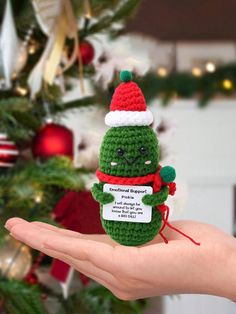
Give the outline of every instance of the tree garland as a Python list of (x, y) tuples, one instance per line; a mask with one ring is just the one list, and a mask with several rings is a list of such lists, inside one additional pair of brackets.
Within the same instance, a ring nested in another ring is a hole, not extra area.
[(236, 90), (236, 63), (233, 63), (225, 65), (218, 68), (212, 73), (205, 73), (201, 76), (197, 77), (190, 73), (178, 73), (174, 72), (164, 77), (159, 76), (155, 73), (148, 73), (145, 77), (141, 78), (139, 83), (141, 88), (144, 92), (148, 101), (152, 100), (157, 97), (161, 97), (163, 105), (169, 104), (170, 100), (177, 97), (188, 98), (197, 97), (199, 100), (199, 106), (202, 107), (206, 106), (210, 100), (218, 95), (222, 95), (228, 97), (232, 95)]

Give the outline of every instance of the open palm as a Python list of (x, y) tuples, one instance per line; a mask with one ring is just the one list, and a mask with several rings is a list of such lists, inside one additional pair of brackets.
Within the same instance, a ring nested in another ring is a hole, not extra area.
[(86, 235), (62, 229), (46, 224), (38, 222), (30, 223), (19, 218), (13, 218), (7, 221), (6, 227), (13, 237), (38, 250), (52, 257), (57, 258), (67, 263), (79, 271), (103, 285), (119, 298), (124, 300), (128, 300), (160, 295), (182, 293), (206, 293), (235, 298), (232, 287), (227, 289), (223, 287), (228, 284), (228, 278), (223, 270), (225, 266), (225, 256), (232, 251), (236, 252), (236, 244), (233, 238), (214, 227), (209, 225), (195, 222), (183, 221), (172, 223), (178, 228), (194, 237), (201, 242), (201, 246), (196, 246), (192, 243), (174, 231), (165, 229), (165, 234), (169, 240), (169, 244), (165, 244), (159, 236), (144, 246), (138, 247), (128, 247), (117, 244), (108, 235)]

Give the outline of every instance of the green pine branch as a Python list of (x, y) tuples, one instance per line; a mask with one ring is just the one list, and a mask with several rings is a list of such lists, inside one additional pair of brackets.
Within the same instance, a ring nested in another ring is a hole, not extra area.
[(19, 216), (28, 220), (37, 220), (51, 222), (49, 218), (52, 211), (57, 203), (65, 192), (63, 191), (68, 190), (79, 191), (84, 190), (84, 180), (81, 175), (88, 172), (81, 169), (75, 169), (70, 159), (63, 157), (49, 158), (46, 162), (28, 161), (28, 162), (13, 168), (0, 177), (0, 238), (4, 238), (5, 232), (4, 225), (7, 219), (14, 216)]
[(7, 314), (48, 314), (43, 304), (43, 299), (42, 301), (41, 293), (37, 286), (30, 286), (22, 282), (11, 280), (4, 280), (3, 278), (0, 282), (0, 299), (2, 299), (4, 312)]
[(89, 27), (85, 30), (81, 30), (80, 35), (82, 39), (87, 36), (106, 30), (111, 27), (113, 23), (125, 20), (126, 19), (132, 15), (136, 10), (141, 1), (142, 0), (123, 0), (117, 5), (117, 9), (113, 11), (109, 11), (100, 18), (97, 23), (94, 24)]

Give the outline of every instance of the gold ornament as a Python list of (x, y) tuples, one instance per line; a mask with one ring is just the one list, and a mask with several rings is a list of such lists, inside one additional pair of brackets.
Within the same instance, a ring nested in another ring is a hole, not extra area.
[(32, 258), (30, 250), (27, 246), (12, 238), (12, 237), (7, 236), (4, 243), (0, 248), (0, 269), (2, 276), (11, 279), (15, 279), (20, 280), (24, 278), (30, 270), (32, 263)]

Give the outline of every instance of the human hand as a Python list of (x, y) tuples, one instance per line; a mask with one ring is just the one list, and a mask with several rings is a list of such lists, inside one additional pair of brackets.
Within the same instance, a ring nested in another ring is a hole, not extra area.
[(174, 231), (165, 229), (165, 234), (169, 240), (169, 244), (165, 244), (159, 236), (144, 246), (138, 247), (127, 247), (117, 244), (106, 235), (85, 235), (55, 227), (47, 224), (36, 222), (30, 223), (18, 218), (11, 218), (5, 225), (13, 237), (38, 250), (54, 258), (58, 258), (106, 287), (120, 299), (129, 300), (159, 295), (189, 293), (199, 293), (217, 295), (236, 300), (236, 239), (209, 225), (195, 222), (174, 222), (173, 225), (197, 239), (201, 242), (201, 246), (196, 246)]

